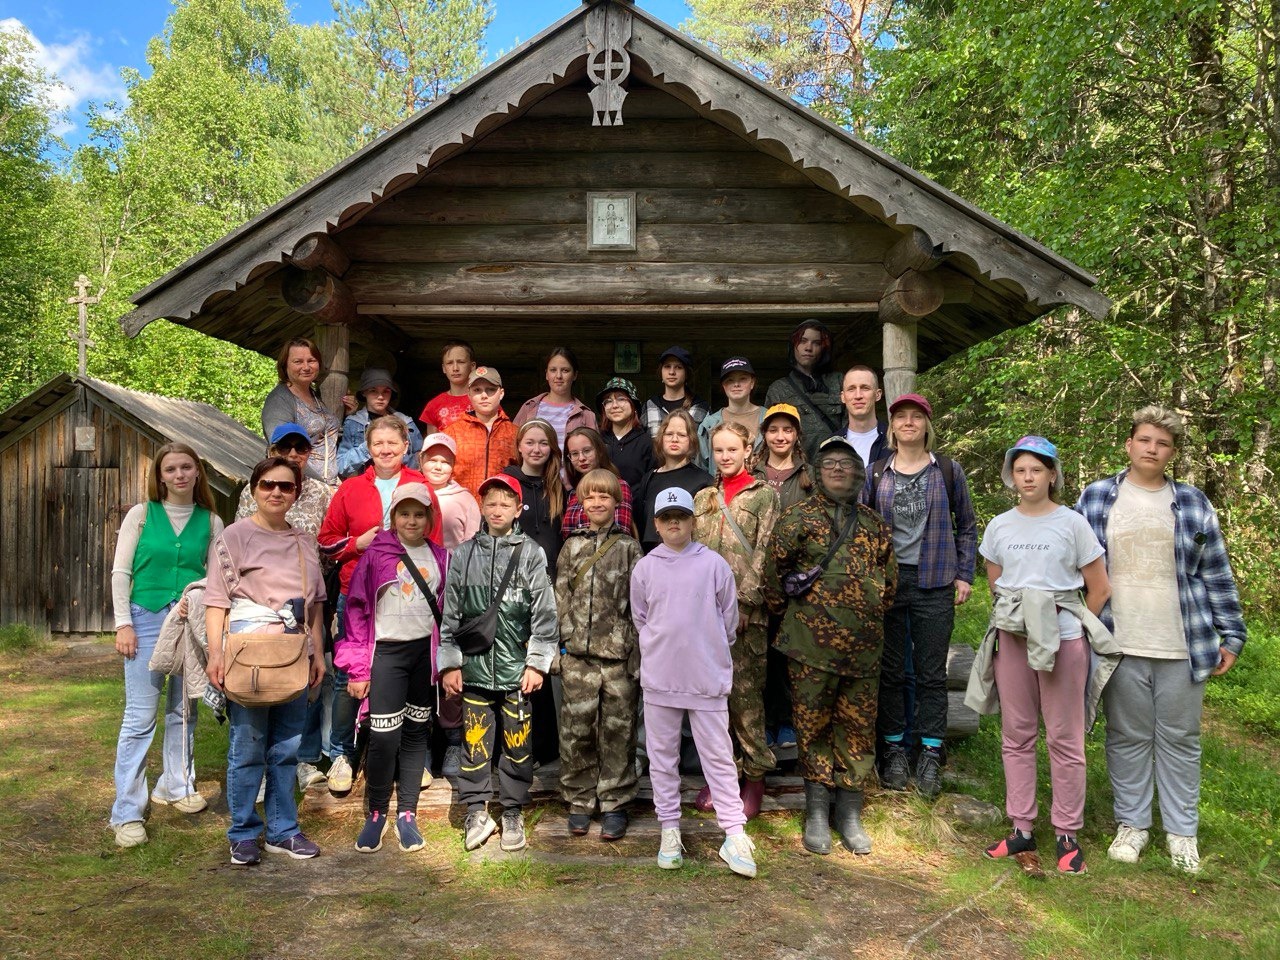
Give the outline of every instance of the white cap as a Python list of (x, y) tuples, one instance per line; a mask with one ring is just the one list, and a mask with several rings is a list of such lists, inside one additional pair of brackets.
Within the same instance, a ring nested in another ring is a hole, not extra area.
[(679, 511), (693, 516), (694, 508), (692, 495), (686, 490), (680, 487), (670, 487), (659, 492), (655, 498), (653, 514), (655, 518), (665, 512)]

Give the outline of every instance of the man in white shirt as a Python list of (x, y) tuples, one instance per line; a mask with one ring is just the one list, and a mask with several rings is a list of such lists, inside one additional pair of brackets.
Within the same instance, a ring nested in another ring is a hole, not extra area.
[(886, 437), (887, 424), (877, 419), (876, 406), (883, 396), (877, 375), (869, 366), (858, 364), (846, 371), (843, 378), (841, 397), (848, 418), (845, 436), (862, 459), (864, 466), (869, 473), (874, 461), (889, 454)]

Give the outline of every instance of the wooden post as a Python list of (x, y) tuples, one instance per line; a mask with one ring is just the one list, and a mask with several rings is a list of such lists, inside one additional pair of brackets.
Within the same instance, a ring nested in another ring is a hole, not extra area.
[(320, 388), (321, 398), (326, 408), (337, 415), (344, 412), (342, 399), (349, 391), (350, 327), (344, 323), (324, 323), (316, 325), (315, 340), (321, 352), (323, 369), (327, 372)]
[(902, 394), (913, 392), (917, 367), (917, 323), (915, 319), (909, 319), (902, 322), (886, 322), (882, 324), (884, 381), (883, 389), (886, 405), (891, 404)]

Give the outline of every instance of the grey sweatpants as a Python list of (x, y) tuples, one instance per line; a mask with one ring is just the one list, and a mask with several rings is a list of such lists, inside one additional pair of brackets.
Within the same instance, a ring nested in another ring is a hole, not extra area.
[(1201, 721), (1205, 685), (1192, 680), (1187, 660), (1164, 660), (1125, 655), (1102, 693), (1106, 716), (1106, 756), (1114, 797), (1115, 821), (1142, 830), (1152, 826), (1153, 787), (1158, 789), (1161, 818), (1166, 833), (1194, 837), (1198, 830), (1198, 804), (1200, 791)]

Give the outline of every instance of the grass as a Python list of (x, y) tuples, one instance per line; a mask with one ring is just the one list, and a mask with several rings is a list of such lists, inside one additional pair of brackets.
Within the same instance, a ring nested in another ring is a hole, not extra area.
[(45, 634), (26, 624), (15, 623), (0, 626), (0, 653), (25, 653), (39, 649), (45, 642)]
[[(457, 825), (423, 819), (427, 850), (409, 858), (393, 848), (366, 857), (352, 852), (354, 819), (308, 820), (303, 825), (326, 851), (318, 861), (295, 863), (270, 857), (257, 871), (232, 870), (225, 862), (225, 809), (187, 818), (166, 809), (152, 814), (150, 843), (133, 851), (117, 851), (104, 824), (111, 799), (110, 769), (123, 697), (117, 662), (73, 663), (43, 654), (0, 654), (6, 701), (0, 724), (0, 952), (8, 960), (50, 955), (109, 960), (173, 957), (172, 930), (183, 930), (182, 952), (219, 960), (282, 956), (326, 958), (389, 955), (411, 949), (445, 958), (565, 956), (588, 948), (601, 955), (708, 957), (967, 955), (984, 958), (1268, 958), (1280, 956), (1280, 873), (1274, 853), (1280, 841), (1280, 759), (1250, 696), (1275, 681), (1279, 646), (1266, 634), (1254, 639), (1228, 684), (1211, 687), (1205, 735), (1201, 846), (1206, 870), (1196, 879), (1172, 873), (1159, 832), (1137, 868), (1111, 864), (1104, 855), (1113, 830), (1100, 727), (1088, 742), (1089, 793), (1082, 841), (1089, 859), (1089, 876), (1035, 884), (976, 854), (1004, 829), (958, 830), (913, 795), (873, 795), (865, 819), (876, 846), (872, 857), (810, 857), (800, 852), (798, 813), (769, 815), (747, 825), (759, 851), (760, 877), (751, 884), (729, 875), (715, 857), (716, 838), (690, 837), (685, 869), (668, 872), (650, 867), (650, 841), (637, 841), (618, 862), (568, 863), (521, 858), (474, 859), (463, 850)], [(977, 735), (952, 748), (948, 774), (966, 792), (1003, 806), (998, 718), (985, 718)], [(203, 715), (196, 729), (197, 772), (203, 788), (216, 792), (225, 765), (226, 731)], [(985, 590), (960, 613), (957, 634), (975, 642), (985, 624)], [(1042, 760), (1042, 801), (1049, 798), (1047, 763)]]

